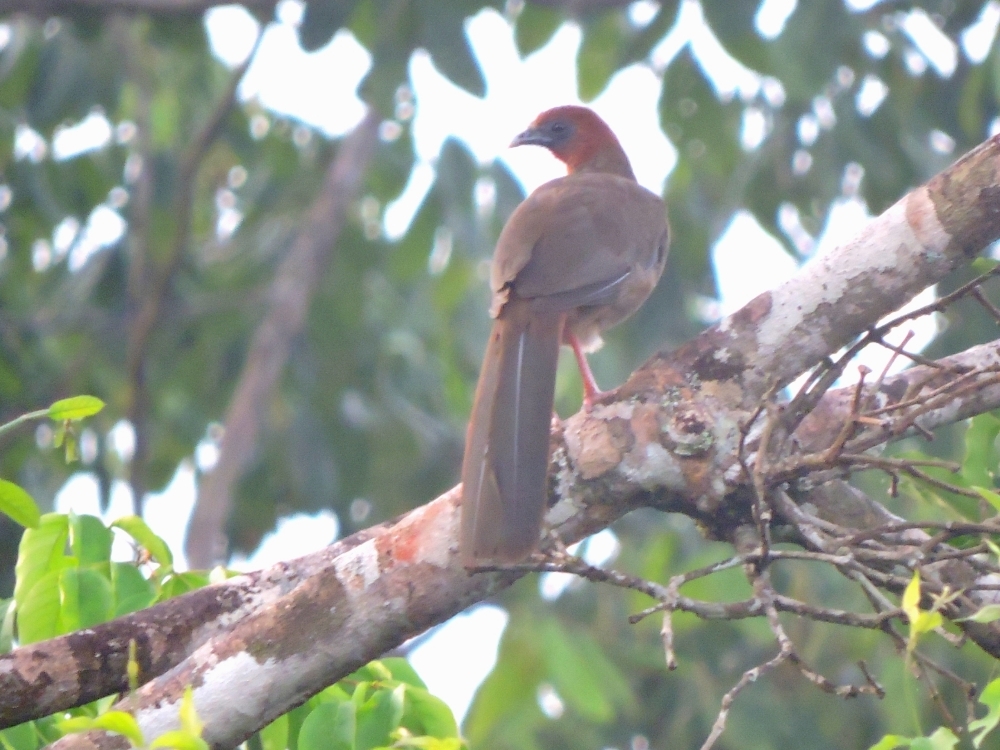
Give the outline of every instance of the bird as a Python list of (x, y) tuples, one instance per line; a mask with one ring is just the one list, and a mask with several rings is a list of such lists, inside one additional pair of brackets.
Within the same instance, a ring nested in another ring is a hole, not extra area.
[(570, 345), (576, 357), (584, 387), (584, 408), (590, 410), (601, 395), (585, 355), (601, 344), (600, 333), (633, 314), (651, 293), (664, 270), (670, 236), (663, 199), (638, 184), (627, 155), (609, 126), (590, 108), (571, 105), (548, 109), (512, 140), (511, 146), (541, 145), (566, 165), (567, 175), (543, 184), (518, 205), (502, 229), (493, 256), (490, 275), (492, 325), (474, 397), (463, 460), (459, 554), (466, 569), (522, 563), (539, 545), (545, 508), (556, 370), (560, 344)]

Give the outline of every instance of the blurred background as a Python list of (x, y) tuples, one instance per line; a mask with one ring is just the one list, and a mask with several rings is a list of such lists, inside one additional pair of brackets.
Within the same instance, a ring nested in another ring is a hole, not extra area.
[[(642, 183), (666, 196), (674, 235), (666, 275), (642, 311), (610, 334), (592, 363), (602, 386), (613, 387), (655, 350), (674, 347), (854, 232), (865, 221), (999, 129), (998, 1), (964, 0), (912, 2), (756, 0), (546, 0), (540, 3), (414, 0), (254, 0), (224, 7), (209, 0), (0, 0), (0, 423), (74, 393), (93, 394), (109, 405), (80, 435), (82, 463), (67, 467), (48, 427), (0, 438), (0, 474), (25, 486), (43, 507), (113, 516), (138, 512), (194, 566), (257, 567), (306, 552), (424, 503), (457, 482), (465, 426), (488, 326), (487, 266), (499, 228), (527, 191), (563, 172), (547, 151), (506, 146), (543, 108), (574, 101), (592, 105), (617, 131)], [(676, 617), (678, 671), (667, 673), (655, 618), (632, 627), (625, 618), (648, 604), (642, 597), (555, 576), (530, 579), (410, 645), (411, 658), (430, 686), (465, 717), (464, 730), (474, 748), (657, 748), (697, 746), (708, 732), (722, 696), (745, 670), (774, 653), (765, 622), (709, 623)], [(923, 733), (942, 721), (886, 640), (876, 634), (788, 620), (801, 655), (835, 681), (860, 680), (856, 660), (864, 658), (890, 697), (844, 702), (809, 686), (794, 670), (780, 669), (739, 697), (721, 746), (734, 748), (867, 747), (887, 732)], [(642, 512), (583, 543), (587, 559), (658, 579), (728, 556), (729, 547), (704, 541), (688, 519)], [(971, 304), (920, 324), (910, 345), (938, 357), (996, 337), (994, 321)], [(866, 607), (859, 593), (826, 571), (777, 568), (776, 583), (786, 592), (829, 606)], [(737, 570), (686, 587), (691, 596), (734, 600), (750, 593)], [(20, 527), (0, 516), (0, 596), (10, 596)], [(986, 679), (997, 670), (972, 647), (956, 652), (930, 650), (969, 679)], [(568, 357), (557, 382), (557, 408), (565, 417), (581, 404), (578, 376)], [(892, 507), (911, 516), (938, 512), (904, 495)], [(957, 451), (962, 433), (955, 429), (932, 446), (942, 456)], [(886, 483), (875, 477), (865, 487), (883, 495)], [(942, 686), (958, 717), (964, 706)]]

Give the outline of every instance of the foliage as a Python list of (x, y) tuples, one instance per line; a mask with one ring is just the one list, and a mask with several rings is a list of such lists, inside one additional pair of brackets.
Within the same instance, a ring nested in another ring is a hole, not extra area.
[[(0, 425), (0, 435), (9, 432), (26, 423), (47, 417), (56, 423), (56, 433), (55, 447), (65, 447), (66, 464), (77, 460), (77, 439), (75, 433), (81, 420), (96, 414), (103, 409), (104, 403), (98, 398), (91, 396), (77, 396), (55, 402), (47, 409), (26, 414)], [(7, 480), (0, 479), (0, 514), (5, 514), (20, 525), (33, 528), (39, 525), (40, 515), (36, 503), (26, 491), (18, 485)]]
[(304, 750), (323, 750), (330, 747), (339, 750), (364, 750), (393, 747), (432, 750), (461, 750), (467, 746), (459, 737), (455, 719), (446, 705), (427, 691), (426, 687), (405, 659), (392, 658), (373, 662), (312, 698), (303, 706), (261, 731), (261, 739), (266, 748), (298, 747)]

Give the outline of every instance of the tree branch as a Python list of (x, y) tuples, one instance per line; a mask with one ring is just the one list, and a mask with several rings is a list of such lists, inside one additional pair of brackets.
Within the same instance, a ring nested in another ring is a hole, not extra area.
[(656, 357), (637, 371), (622, 390), (625, 397), (662, 390), (662, 362), (669, 362), (671, 370), (704, 380), (733, 382), (743, 389), (740, 406), (751, 410), (774, 383), (782, 386), (850, 342), (915, 295), (974, 257), (1000, 234), (1000, 188), (997, 177), (1000, 166), (1000, 135), (981, 144), (920, 188), (915, 189), (871, 222), (851, 241), (805, 265), (793, 278), (771, 291), (766, 292), (674, 352)]
[(227, 632), (234, 623), (263, 608), (271, 606), (305, 580), (330, 566), (334, 560), (392, 527), (392, 522), (366, 529), (309, 555), (227, 580), (79, 632), (19, 648), (0, 656), (0, 729), (73, 707), (130, 689), (126, 671), (130, 640), (136, 643), (135, 657), (140, 669), (140, 681), (147, 681), (174, 667), (204, 643)]

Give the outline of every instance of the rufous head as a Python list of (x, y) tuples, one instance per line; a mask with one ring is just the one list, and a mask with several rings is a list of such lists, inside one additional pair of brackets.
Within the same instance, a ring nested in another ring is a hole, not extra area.
[(583, 106), (567, 105), (553, 108), (541, 113), (526, 130), (516, 136), (510, 146), (539, 145), (550, 150), (555, 156), (566, 164), (570, 172), (585, 170), (616, 172), (632, 178), (631, 167), (616, 137), (609, 127), (595, 112)]

